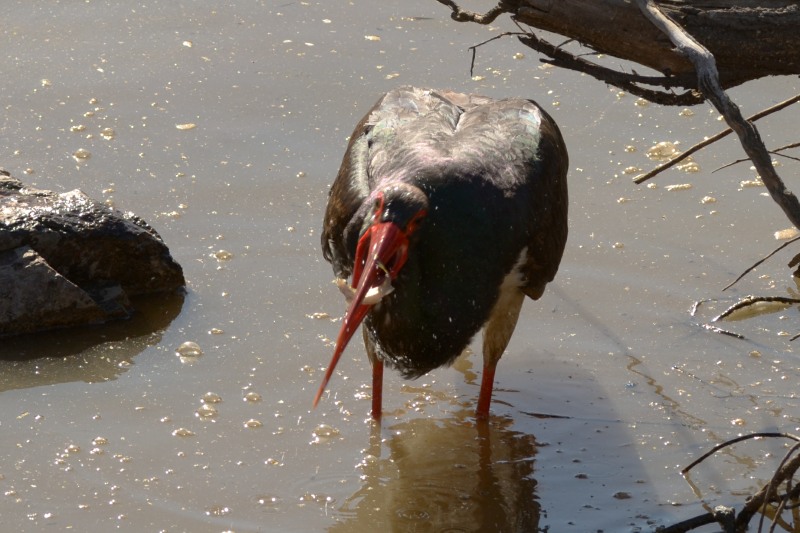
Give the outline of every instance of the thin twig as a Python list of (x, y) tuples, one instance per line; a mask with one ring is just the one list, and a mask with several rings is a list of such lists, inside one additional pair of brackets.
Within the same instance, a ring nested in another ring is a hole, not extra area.
[[(777, 498), (777, 488), (780, 483), (775, 483), (778, 473), (782, 470), (784, 466), (791, 457), (800, 447), (800, 443), (796, 443), (784, 456), (782, 460), (779, 464), (776, 470), (776, 474), (770, 480), (766, 488), (764, 501), (760, 509), (761, 513), (759, 521), (759, 531), (761, 531), (766, 514), (766, 506), (770, 500), (769, 495), (774, 492)], [(787, 498), (780, 498), (780, 502), (775, 511), (775, 514), (770, 531), (773, 531), (778, 519), (786, 504)], [(789, 490), (790, 487), (787, 487), (787, 497)]]
[(690, 317), (694, 317), (701, 304), (707, 301), (710, 301), (707, 299), (703, 299), (705, 300), (699, 300), (695, 301), (690, 309)]
[(518, 35), (526, 35), (522, 32), (505, 32), (500, 34), (468, 48), (472, 53), (472, 57), (470, 65), (470, 77), (474, 76), (473, 75), (476, 56), (476, 51), (478, 47), (485, 45), (492, 41), (500, 39), (504, 37)]
[(777, 248), (747, 269), (732, 282), (723, 288), (722, 291), (726, 290), (734, 285), (750, 272), (756, 268), (765, 261), (784, 248), (793, 243), (800, 240), (800, 236), (788, 240)]
[(716, 523), (716, 520), (713, 513), (709, 512), (683, 521), (679, 523), (657, 529), (658, 533), (687, 533), (692, 530), (697, 529), (705, 525)]
[(771, 154), (788, 159), (795, 161), (800, 162), (800, 157), (797, 157), (779, 153), (776, 151), (770, 151)]
[(544, 63), (588, 74), (594, 78), (661, 105), (695, 105), (701, 103), (704, 99), (701, 94), (693, 90), (677, 94), (647, 89), (636, 84), (644, 84), (669, 88), (679, 86), (684, 86), (690, 83), (685, 77), (668, 76), (642, 76), (635, 74), (629, 74), (606, 68), (576, 56), (560, 48), (564, 44), (556, 46), (538, 37), (532, 33), (528, 33), (525, 37), (518, 37), (522, 43), (540, 53), (550, 57), (552, 59), (540, 59)]
[(520, 28), (521, 32), (505, 32), (468, 48), (472, 53), (470, 68), (470, 77), (474, 75), (477, 48), (495, 40), (509, 36), (517, 36), (523, 44), (551, 58), (543, 58), (539, 60), (544, 63), (589, 74), (599, 80), (608, 83), (635, 95), (663, 105), (693, 105), (703, 102), (703, 96), (695, 91), (689, 91), (679, 94), (649, 90), (636, 84), (644, 84), (668, 88), (688, 83), (685, 77), (680, 78), (663, 76), (643, 76), (636, 74), (629, 74), (608, 69), (565, 51), (562, 47), (574, 40), (568, 39), (558, 45), (554, 45), (538, 37), (529, 31), (524, 30), (518, 22), (514, 19), (515, 24)]
[[(714, 446), (710, 451), (704, 454), (681, 471), (682, 475), (686, 476), (690, 470), (721, 449), (743, 441), (758, 438), (785, 438), (795, 441), (795, 445), (786, 453), (769, 482), (748, 500), (737, 517), (731, 508), (716, 507), (714, 511), (659, 531), (674, 533), (683, 533), (710, 523), (712, 517), (723, 527), (724, 531), (745, 531), (753, 515), (757, 512), (762, 513), (758, 531), (762, 530), (767, 505), (772, 501), (779, 501), (770, 531), (773, 531), (782, 511), (789, 506), (786, 502), (797, 498), (797, 487), (792, 487), (791, 480), (800, 465), (800, 457), (794, 453), (800, 448), (800, 436), (788, 433), (772, 432), (761, 432), (737, 437)], [(785, 495), (779, 497), (777, 489), (785, 481), (787, 487)]]
[[(754, 495), (749, 499), (737, 518), (737, 522), (743, 529), (753, 515), (764, 507), (768, 501), (772, 491), (770, 487), (777, 487), (784, 481), (792, 477), (800, 465), (800, 455), (795, 455), (793, 458), (781, 466), (776, 472), (768, 485), (763, 487)], [(800, 437), (788, 434), (784, 436), (800, 443)]]
[(488, 11), (484, 14), (462, 9), (453, 0), (438, 0), (438, 2), (451, 8), (452, 11), (451, 16), (452, 19), (459, 22), (474, 22), (483, 25), (487, 25), (493, 22), (498, 16), (507, 11), (499, 4)]
[(775, 152), (784, 151), (782, 150), (789, 149), (799, 147), (800, 147), (800, 142), (796, 142), (785, 146), (775, 149)]
[(710, 324), (702, 324), (702, 327), (707, 330), (717, 333), (733, 337), (742, 340), (746, 340), (746, 337), (743, 335), (738, 333), (723, 329), (717, 326)]
[[(678, 155), (674, 158), (658, 166), (646, 173), (638, 176), (633, 180), (635, 184), (640, 184), (646, 181), (665, 170), (673, 166), (699, 150), (729, 135), (733, 131), (730, 127), (696, 144), (684, 152)], [(751, 116), (746, 120), (753, 122), (768, 115), (781, 110), (799, 101), (800, 101), (800, 94), (761, 111)]]
[[(779, 153), (788, 149), (799, 147), (800, 143), (792, 143), (769, 151), (771, 154), (779, 156), (798, 161), (800, 161), (800, 158), (794, 157)], [(711, 171), (712, 174), (720, 170), (724, 169), (742, 162), (749, 161), (749, 158), (742, 158), (727, 164), (719, 167)]]
[(686, 475), (690, 470), (710, 456), (722, 449), (731, 445), (747, 440), (757, 438), (786, 438), (800, 442), (800, 437), (788, 433), (774, 432), (760, 432), (737, 437), (714, 446), (710, 451), (704, 454), (689, 465), (680, 471), (682, 475)]

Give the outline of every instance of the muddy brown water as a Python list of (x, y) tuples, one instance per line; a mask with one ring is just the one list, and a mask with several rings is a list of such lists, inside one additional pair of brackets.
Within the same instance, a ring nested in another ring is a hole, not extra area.
[[(467, 48), (514, 25), (503, 19), (491, 28), (455, 24), (438, 2), (152, 2), (144, 3), (6, 2), (3, 29), (3, 166), (34, 186), (62, 191), (77, 188), (145, 218), (160, 232), (184, 268), (189, 285), (185, 298), (162, 298), (131, 322), (97, 330), (43, 335), (0, 343), (0, 518), (8, 531), (431, 531), (645, 531), (701, 513), (704, 505), (737, 504), (769, 475), (784, 451), (780, 442), (742, 444), (700, 466), (686, 482), (678, 471), (711, 446), (741, 433), (768, 430), (798, 431), (798, 356), (787, 335), (798, 331), (796, 308), (724, 325), (747, 336), (747, 341), (712, 333), (698, 327), (743, 294), (787, 295), (796, 290), (784, 265), (791, 252), (765, 264), (728, 293), (720, 288), (776, 245), (772, 233), (789, 225), (762, 188), (741, 185), (755, 174), (745, 163), (711, 174), (712, 170), (742, 156), (731, 138), (695, 157), (698, 173), (672, 169), (646, 186), (632, 185), (633, 168), (653, 168), (645, 152), (663, 140), (686, 147), (723, 127), (708, 104), (682, 110), (647, 105), (587, 77), (542, 66), (511, 38), (481, 47), (471, 79)], [(476, 428), (471, 414), (478, 391), (480, 359), (477, 353), (410, 383), (388, 372), (384, 392), (385, 417), (380, 428), (369, 423), (369, 370), (362, 345), (350, 345), (319, 408), (309, 409), (332, 347), (344, 305), (317, 246), (326, 195), (352, 127), (380, 93), (401, 83), (535, 98), (559, 122), (570, 149), (570, 238), (560, 273), (540, 302), (526, 302), (515, 336), (499, 367), (490, 427)], [(731, 92), (747, 115), (797, 93), (798, 81), (786, 78), (750, 83)], [(773, 147), (796, 141), (796, 109), (761, 122), (763, 138)], [(186, 341), (198, 343), (203, 355), (180, 358), (175, 351)], [(790, 186), (798, 164), (786, 160), (781, 169)], [(715, 298), (691, 317), (693, 301)]]

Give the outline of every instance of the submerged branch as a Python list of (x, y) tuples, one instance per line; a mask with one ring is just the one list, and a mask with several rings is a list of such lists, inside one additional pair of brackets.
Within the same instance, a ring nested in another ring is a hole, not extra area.
[[(795, 454), (800, 448), (800, 437), (791, 433), (769, 432), (760, 432), (737, 437), (719, 444), (680, 471), (685, 477), (690, 470), (720, 450), (737, 443), (747, 440), (761, 438), (784, 438), (792, 440), (796, 443), (785, 455), (779, 464), (770, 481), (748, 500), (737, 517), (731, 508), (721, 508), (728, 512), (722, 512), (720, 507), (716, 508), (712, 513), (708, 513), (660, 530), (663, 533), (673, 533), (686, 532), (706, 524), (716, 521), (721, 524), (726, 532), (742, 532), (746, 530), (751, 519), (756, 513), (761, 513), (760, 531), (767, 512), (766, 506), (777, 501), (773, 522), (778, 520), (782, 510), (793, 507), (786, 502), (794, 501), (798, 496), (798, 486), (791, 483), (793, 477), (800, 466), (800, 455)], [(786, 483), (786, 490), (784, 494), (780, 494), (778, 490), (782, 483)]]
[(715, 322), (726, 318), (735, 312), (760, 303), (774, 303), (790, 305), (800, 304), (800, 299), (796, 298), (775, 296), (746, 296), (725, 310), (717, 316), (711, 319), (711, 322)]

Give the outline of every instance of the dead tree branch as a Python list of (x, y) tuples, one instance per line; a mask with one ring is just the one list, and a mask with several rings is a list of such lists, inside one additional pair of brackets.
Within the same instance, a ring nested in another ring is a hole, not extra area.
[(704, 96), (692, 90), (681, 93), (658, 91), (644, 88), (640, 85), (661, 86), (667, 88), (674, 86), (674, 82), (671, 78), (656, 76), (644, 76), (616, 71), (596, 64), (571, 54), (559, 46), (554, 45), (536, 36), (531, 31), (525, 36), (518, 37), (520, 41), (527, 46), (550, 58), (541, 60), (555, 66), (588, 74), (597, 79), (633, 94), (661, 105), (695, 105), (704, 102)]
[(507, 11), (503, 6), (501, 2), (496, 6), (484, 14), (462, 9), (452, 0), (437, 0), (438, 2), (451, 8), (451, 18), (458, 22), (472, 22), (483, 25), (487, 25), (493, 22), (498, 16)]
[[(795, 237), (783, 243), (770, 253), (752, 265), (741, 274), (733, 281), (722, 289), (723, 292), (734, 285), (750, 272), (756, 268), (765, 261), (774, 255), (778, 252), (791, 244), (800, 240), (800, 237)], [(792, 266), (790, 263), (790, 269)]]
[(653, 0), (637, 0), (637, 4), (644, 15), (668, 37), (680, 53), (689, 58), (694, 65), (698, 76), (698, 85), (701, 91), (721, 114), (730, 128), (738, 135), (741, 145), (751, 160), (774, 201), (779, 205), (794, 226), (800, 227), (800, 202), (791, 190), (787, 189), (772, 164), (770, 156), (755, 126), (743, 118), (739, 109), (729, 98), (720, 85), (714, 56), (681, 27), (665, 15)]
[[(696, 144), (684, 152), (656, 167), (647, 173), (637, 176), (633, 181), (637, 184), (641, 184), (700, 150), (729, 135), (733, 131), (730, 127)], [(759, 112), (746, 119), (750, 122), (756, 121), (775, 112), (779, 111), (799, 101), (800, 101), (800, 95), (795, 96)], [(790, 145), (780, 149), (784, 149), (795, 146)]]
[[(782, 511), (789, 507), (787, 503), (798, 499), (798, 485), (793, 484), (792, 480), (800, 465), (800, 455), (795, 454), (800, 448), (800, 444), (795, 444), (784, 456), (769, 482), (747, 501), (737, 516), (733, 509), (720, 506), (712, 511), (666, 528), (660, 528), (658, 533), (684, 533), (707, 524), (717, 522), (722, 526), (725, 533), (742, 533), (747, 530), (750, 521), (756, 513), (761, 513), (759, 531), (761, 531), (768, 504), (776, 503), (774, 522), (778, 520)], [(763, 432), (740, 436), (717, 445), (681, 471), (684, 476), (693, 468), (720, 450), (736, 443), (751, 439), (770, 438), (785, 438), (800, 443), (800, 437), (789, 433)], [(785, 482), (786, 490), (782, 495), (778, 489)]]
[[(783, 151), (794, 148), (800, 147), (800, 143), (791, 143), (781, 147), (770, 150), (770, 153), (777, 156), (780, 156), (797, 161), (800, 161), (800, 158), (795, 157), (780, 153)], [(712, 174), (720, 170), (724, 169), (742, 162), (749, 161), (746, 157), (721, 166), (711, 171)]]
[[(794, 0), (771, 0), (767, 1), (737, 0), (698, 2), (690, 0), (659, 0), (659, 6), (670, 18), (678, 23), (716, 57), (721, 86), (726, 89), (763, 76), (800, 74), (800, 48), (796, 46), (797, 28), (800, 24), (800, 5)], [(636, 4), (627, 0), (503, 0), (498, 4), (518, 22), (570, 38), (600, 53), (633, 61), (661, 73), (675, 88), (698, 89), (694, 66), (687, 58), (676, 50), (670, 40), (645, 18)]]

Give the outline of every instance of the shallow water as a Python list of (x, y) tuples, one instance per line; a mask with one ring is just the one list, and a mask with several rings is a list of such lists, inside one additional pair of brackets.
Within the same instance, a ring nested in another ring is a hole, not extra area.
[[(397, 2), (153, 3), (119, 6), (66, 2), (9, 4), (4, 13), (3, 167), (34, 186), (62, 191), (77, 188), (145, 218), (158, 230), (184, 268), (189, 285), (186, 297), (155, 300), (133, 321), (100, 329), (1, 341), (0, 514), (8, 530), (151, 531), (536, 531), (645, 531), (701, 513), (703, 503), (737, 505), (768, 476), (783, 453), (780, 442), (745, 443), (695, 469), (687, 484), (678, 471), (714, 444), (748, 431), (798, 431), (798, 357), (786, 334), (797, 331), (796, 308), (724, 325), (747, 336), (747, 341), (716, 334), (699, 327), (745, 293), (785, 295), (795, 289), (784, 266), (793, 252), (784, 252), (724, 294), (720, 288), (776, 245), (771, 233), (789, 225), (762, 189), (739, 185), (755, 176), (746, 163), (712, 174), (711, 170), (742, 156), (732, 138), (695, 157), (700, 173), (670, 170), (653, 181), (655, 188), (632, 185), (633, 168), (652, 169), (646, 150), (666, 140), (685, 148), (723, 128), (707, 104), (688, 116), (676, 108), (637, 105), (635, 98), (577, 74), (546, 68), (510, 38), (480, 48), (472, 80), (468, 47), (514, 26), (505, 19), (492, 29), (453, 23), (444, 7), (431, 0)], [(317, 246), (326, 196), (352, 127), (383, 90), (407, 83), (534, 98), (558, 121), (570, 149), (570, 238), (559, 275), (540, 301), (526, 303), (515, 335), (499, 367), (491, 425), (476, 429), (471, 413), (478, 393), (480, 357), (475, 354), (412, 383), (387, 373), (384, 395), (385, 418), (379, 428), (369, 423), (369, 366), (358, 342), (349, 347), (318, 409), (309, 407), (331, 352), (344, 304)], [(749, 115), (798, 92), (797, 79), (769, 79), (737, 88), (731, 93)], [(797, 111), (792, 109), (759, 125), (770, 147), (795, 142)], [(199, 344), (203, 355), (180, 358), (175, 351), (187, 340)], [(688, 311), (696, 300), (715, 298), (693, 317)], [(781, 170), (787, 181), (798, 166), (787, 160)], [(667, 185), (684, 183), (693, 188), (669, 191)]]

